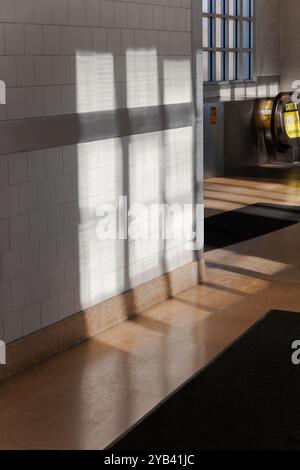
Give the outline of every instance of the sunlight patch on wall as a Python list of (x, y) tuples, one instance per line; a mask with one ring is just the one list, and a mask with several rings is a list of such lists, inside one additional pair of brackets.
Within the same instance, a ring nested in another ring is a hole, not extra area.
[(191, 61), (187, 58), (188, 59), (176, 58), (170, 59), (164, 59), (163, 62), (164, 90), (164, 104), (186, 103), (192, 101), (192, 88), (191, 65)]
[(115, 109), (117, 101), (115, 83), (115, 79), (114, 58), (112, 54), (106, 53), (90, 53), (78, 51), (76, 57), (76, 85), (77, 107), (77, 113), (101, 111)]
[[(116, 239), (100, 240), (96, 230), (100, 221), (108, 223), (108, 218), (101, 208), (107, 204), (115, 205), (117, 218), (120, 197), (128, 196), (128, 207), (144, 205), (148, 208), (154, 204), (192, 204), (194, 195), (193, 133), (190, 127), (77, 144), (79, 226), (78, 231), (79, 271), (79, 308), (84, 309), (173, 270), (193, 260), (193, 253), (184, 249), (185, 241), (181, 239), (163, 240), (160, 224), (148, 213), (142, 221), (143, 228), (148, 227), (148, 237), (133, 239), (120, 239), (118, 229)], [(107, 54), (77, 52), (77, 112), (105, 111), (125, 107), (129, 108), (188, 102), (192, 100), (191, 69), (190, 60), (181, 58), (167, 59), (158, 58), (156, 49), (128, 49), (124, 57)], [(184, 227), (193, 227), (193, 213), (183, 214), (179, 212), (173, 215), (175, 230), (183, 235)], [(129, 226), (134, 220), (134, 214), (128, 213)], [(166, 124), (161, 113), (162, 126)]]
[(109, 273), (114, 273), (124, 265), (123, 246), (118, 240), (100, 240), (97, 235), (97, 227), (103, 214), (98, 210), (108, 204), (117, 205), (119, 197), (122, 193), (122, 152), (121, 139), (111, 139), (89, 143), (80, 144), (77, 149), (78, 157), (78, 201), (80, 220), (78, 231), (79, 253), (80, 287), (80, 299), (82, 308), (94, 305), (104, 300), (107, 294), (104, 290), (104, 281)]
[(126, 71), (127, 105), (128, 108), (136, 107), (153, 106), (160, 104), (159, 81), (158, 61), (156, 49), (145, 49), (131, 50), (133, 49), (127, 51), (126, 56)]

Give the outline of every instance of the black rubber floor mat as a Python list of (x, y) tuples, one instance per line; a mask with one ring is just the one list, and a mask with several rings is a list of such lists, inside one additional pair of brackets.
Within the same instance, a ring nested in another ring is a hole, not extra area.
[(117, 450), (182, 449), (215, 450), (240, 449), (300, 449), (300, 367), (292, 364), (292, 343), (300, 338), (300, 313), (273, 311), (260, 321), (209, 366), (189, 381), (110, 448)]
[(233, 211), (222, 213), (205, 219), (205, 251), (207, 252), (216, 249), (223, 248), (264, 235), (274, 232), (300, 222), (300, 208), (294, 206), (290, 206), (266, 204), (255, 204)]

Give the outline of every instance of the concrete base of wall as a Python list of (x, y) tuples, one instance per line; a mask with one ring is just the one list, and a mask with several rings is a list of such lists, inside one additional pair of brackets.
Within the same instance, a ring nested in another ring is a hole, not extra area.
[(28, 369), (80, 342), (98, 334), (107, 329), (129, 318), (134, 316), (159, 303), (204, 281), (205, 275), (205, 263), (203, 258), (199, 261), (193, 262), (178, 269), (104, 302), (70, 317), (49, 327), (8, 345), (7, 350), (7, 365), (0, 367), (0, 381), (4, 380), (19, 372)]

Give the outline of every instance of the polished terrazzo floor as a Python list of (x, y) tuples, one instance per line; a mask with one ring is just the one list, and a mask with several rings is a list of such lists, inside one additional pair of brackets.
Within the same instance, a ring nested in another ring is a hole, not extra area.
[[(108, 445), (167, 396), (228, 346), (249, 327), (271, 309), (300, 311), (299, 285), (300, 281), (300, 225), (296, 225), (277, 232), (221, 250), (212, 251), (206, 255), (207, 267), (206, 283), (152, 308), (139, 317), (121, 324), (57, 356), (35, 368), (0, 384), (0, 449), (101, 449)], [(295, 183), (289, 182), (217, 178), (205, 182), (206, 216), (259, 202), (295, 205), (300, 204), (300, 191)]]

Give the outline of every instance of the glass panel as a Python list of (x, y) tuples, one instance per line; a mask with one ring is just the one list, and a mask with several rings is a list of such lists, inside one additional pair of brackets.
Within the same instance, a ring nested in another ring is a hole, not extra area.
[(224, 52), (222, 52), (222, 66), (223, 70), (222, 75), (222, 80), (227, 80), (227, 54)]
[(236, 21), (236, 47), (239, 48), (241, 47), (241, 23), (240, 21)]
[(254, 0), (249, 0), (250, 2), (250, 16), (253, 17), (254, 13)]
[(213, 10), (214, 2), (213, 0), (203, 0), (203, 5), (202, 9), (204, 13), (213, 13), (214, 9)]
[(216, 81), (222, 81), (223, 79), (223, 66), (222, 55), (224, 55), (220, 52), (216, 52)]
[(216, 0), (216, 13), (218, 14), (222, 14), (222, 0)]
[(252, 10), (251, 3), (252, 3), (251, 0), (243, 0), (243, 16), (246, 17), (250, 17), (252, 12), (250, 11)]
[(203, 19), (203, 47), (209, 47), (209, 19), (205, 17)]
[(235, 52), (229, 52), (228, 59), (228, 79), (231, 80), (235, 80), (237, 79), (236, 72), (236, 61), (237, 53)]
[(216, 18), (216, 47), (220, 48), (221, 46), (222, 48), (222, 20), (220, 18)]
[(222, 15), (226, 13), (226, 2), (227, 4), (226, 0), (216, 0), (216, 13), (218, 14), (222, 14)]
[(248, 80), (251, 79), (251, 53), (245, 52), (247, 53), (243, 53), (243, 78), (244, 80)]
[(224, 48), (228, 48), (228, 21), (226, 19), (222, 19), (222, 47)]
[(249, 33), (250, 35), (249, 40), (250, 48), (254, 47), (253, 46), (253, 22), (248, 22), (250, 23), (249, 26)]
[(236, 54), (235, 65), (235, 71), (236, 69), (235, 76), (236, 76), (235, 80), (240, 80), (241, 76), (240, 75), (240, 56), (237, 52)]
[(203, 79), (204, 81), (208, 81), (210, 80), (209, 71), (209, 54), (208, 52), (204, 52), (203, 55)]
[(228, 47), (231, 48), (235, 48), (236, 46), (236, 20), (234, 20), (230, 19), (228, 23), (229, 32), (228, 33)]
[(250, 48), (251, 46), (251, 39), (250, 28), (251, 30), (250, 22), (248, 21), (243, 21), (243, 48)]
[(208, 23), (209, 31), (209, 47), (215, 47), (215, 27), (216, 29), (215, 20), (216, 22), (215, 18), (209, 18), (209, 25)]
[(228, 0), (228, 9), (229, 15), (234, 16), (235, 16), (237, 12), (237, 7), (236, 9), (237, 3), (237, 1), (235, 0)]
[(210, 5), (211, 1), (209, 0), (202, 0), (203, 2), (203, 4), (202, 9), (204, 13), (206, 13), (210, 12)]
[(215, 79), (214, 76), (214, 70), (215, 58), (215, 54), (214, 52), (210, 52), (209, 55), (209, 77), (210, 81), (213, 81)]
[(229, 11), (228, 13), (228, 1), (230, 0), (224, 0), (223, 7), (223, 13), (227, 15), (228, 15)]

